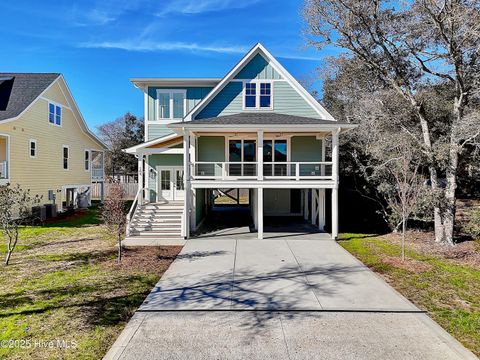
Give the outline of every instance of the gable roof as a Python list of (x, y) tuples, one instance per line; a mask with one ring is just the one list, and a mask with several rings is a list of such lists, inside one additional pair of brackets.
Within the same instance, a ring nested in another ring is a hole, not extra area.
[(200, 113), (211, 100), (215, 98), (220, 92), (244, 67), (247, 64), (258, 54), (262, 55), (272, 66), (302, 97), (324, 120), (335, 121), (335, 120), (307, 90), (284, 68), (262, 44), (257, 43), (227, 74), (209, 93), (206, 97), (199, 102), (185, 117), (185, 121), (190, 121), (194, 119), (196, 115)]
[(62, 74), (56, 73), (0, 73), (0, 122), (18, 116), (42, 93)]

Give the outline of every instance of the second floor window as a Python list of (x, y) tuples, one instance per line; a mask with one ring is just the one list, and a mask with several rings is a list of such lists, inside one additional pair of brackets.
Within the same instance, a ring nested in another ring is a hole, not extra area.
[(245, 82), (244, 97), (244, 109), (272, 109), (272, 84), (269, 82)]
[(157, 89), (157, 119), (182, 119), (185, 115), (185, 104), (186, 92), (183, 90), (177, 90)]
[(37, 154), (37, 141), (32, 139), (31, 139), (29, 143), (29, 149), (30, 157), (32, 158), (36, 158)]
[(64, 170), (68, 170), (69, 168), (69, 150), (68, 146), (63, 145), (63, 168)]
[(61, 107), (55, 104), (51, 103), (49, 103), (49, 121), (52, 125), (53, 124), (60, 126), (61, 124), (61, 115), (62, 111)]
[(89, 171), (90, 169), (90, 152), (89, 150), (85, 150), (84, 159), (84, 166), (86, 171)]

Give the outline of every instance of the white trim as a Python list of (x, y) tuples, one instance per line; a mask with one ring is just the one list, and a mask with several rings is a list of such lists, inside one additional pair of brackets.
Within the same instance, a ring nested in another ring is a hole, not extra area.
[(6, 139), (6, 147), (7, 145), (6, 152), (7, 169), (6, 170), (7, 174), (7, 178), (5, 179), (0, 179), (0, 185), (5, 185), (10, 182), (11, 174), (10, 148), (11, 144), (10, 140), (11, 138), (10, 134), (2, 133), (0, 133), (0, 137), (5, 137)]
[[(270, 80), (253, 79), (249, 80), (242, 81), (242, 110), (247, 112), (250, 111), (257, 112), (270, 111), (274, 110), (274, 88), (273, 84)], [(246, 107), (246, 83), (251, 83), (255, 84), (255, 101), (256, 107)], [(270, 107), (260, 107), (261, 88), (261, 84), (270, 84)]]
[[(50, 100), (46, 99), (44, 100), (48, 101), (47, 108), (47, 120), (50, 125), (53, 125), (61, 128), (63, 123), (63, 108), (65, 108), (63, 105), (57, 102)], [(50, 122), (49, 116), (50, 118), (50, 116), (50, 105), (54, 105), (53, 122), (54, 123)], [(57, 107), (61, 108), (60, 109), (60, 124), (56, 124), (57, 111)]]
[(148, 99), (149, 98), (148, 91), (148, 87), (146, 92), (144, 92), (144, 135), (145, 139), (148, 139), (149, 134), (148, 133), (148, 124), (150, 120), (149, 118)]
[(333, 180), (303, 180), (299, 181), (286, 179), (284, 180), (269, 180), (265, 179), (261, 181), (254, 179), (249, 179), (241, 180), (238, 179), (234, 180), (213, 180), (209, 181), (203, 180), (191, 180), (191, 187), (195, 188), (251, 188), (255, 189), (264, 188), (307, 189), (318, 188), (332, 189), (336, 186)]
[(123, 150), (124, 151), (128, 153), (133, 154), (137, 152), (139, 150), (144, 148), (162, 143), (162, 142), (171, 140), (178, 137), (179, 139), (179, 143), (183, 142), (181, 141), (181, 135), (174, 133), (165, 136), (148, 141)]
[[(91, 150), (89, 149), (84, 149), (83, 160), (83, 167), (86, 172), (90, 172), (92, 168), (91, 167)], [(86, 153), (88, 152), (88, 169), (85, 169), (85, 162), (87, 159), (85, 159), (85, 153)]]
[[(62, 145), (62, 154), (61, 152), (62, 166), (63, 170), (67, 171), (69, 170), (70, 158), (70, 152), (69, 145)], [(67, 156), (67, 167), (66, 169), (64, 165), (65, 165), (64, 160), (65, 160), (64, 151), (65, 148), (68, 149)]]
[[(38, 150), (38, 143), (36, 139), (29, 139), (28, 145), (28, 149), (29, 157), (33, 159), (37, 158)], [(31, 149), (32, 151), (31, 144), (34, 143), (35, 145), (35, 154), (33, 157), (31, 154)]]
[(73, 110), (72, 109), (69, 105), (65, 105), (63, 104), (46, 97), (42, 95), (37, 98), (46, 101), (50, 103), (56, 104), (56, 105), (69, 110)]
[(321, 117), (322, 119), (336, 121), (320, 104), (315, 98), (302, 87), (299, 83), (259, 42), (230, 70), (230, 71), (212, 90), (208, 95), (197, 104), (185, 117), (185, 121), (190, 121), (225, 87), (227, 83), (229, 83), (250, 60), (259, 53), (265, 57), (273, 68), (294, 88)]
[[(181, 121), (186, 114), (186, 97), (187, 89), (156, 89), (156, 94), (155, 105), (156, 115), (154, 121), (171, 120), (177, 120)], [(183, 116), (179, 118), (174, 118), (174, 103), (173, 94), (183, 94), (184, 98), (183, 103)], [(160, 111), (159, 94), (169, 94), (169, 117), (160, 117)], [(150, 123), (154, 120), (149, 120)]]

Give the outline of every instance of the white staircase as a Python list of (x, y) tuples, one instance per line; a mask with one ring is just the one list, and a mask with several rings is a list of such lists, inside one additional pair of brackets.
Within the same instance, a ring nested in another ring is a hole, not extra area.
[(131, 220), (128, 225), (128, 235), (126, 239), (132, 242), (135, 240), (159, 240), (163, 239), (168, 240), (182, 239), (182, 219), (184, 206), (183, 203), (150, 203), (138, 206)]

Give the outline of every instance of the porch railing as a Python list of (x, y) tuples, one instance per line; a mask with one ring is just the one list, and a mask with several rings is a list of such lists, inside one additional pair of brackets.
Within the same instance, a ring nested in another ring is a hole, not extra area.
[(102, 168), (98, 168), (92, 167), (92, 178), (95, 179), (103, 179), (104, 177), (104, 169)]
[[(332, 180), (332, 162), (263, 162), (263, 178), (277, 180), (287, 179), (296, 180)], [(191, 173), (194, 180), (213, 180), (258, 179), (259, 172), (258, 169), (259, 165), (258, 162), (196, 162), (191, 164)]]
[(9, 178), (8, 173), (8, 162), (6, 161), (0, 161), (0, 179), (7, 179)]

